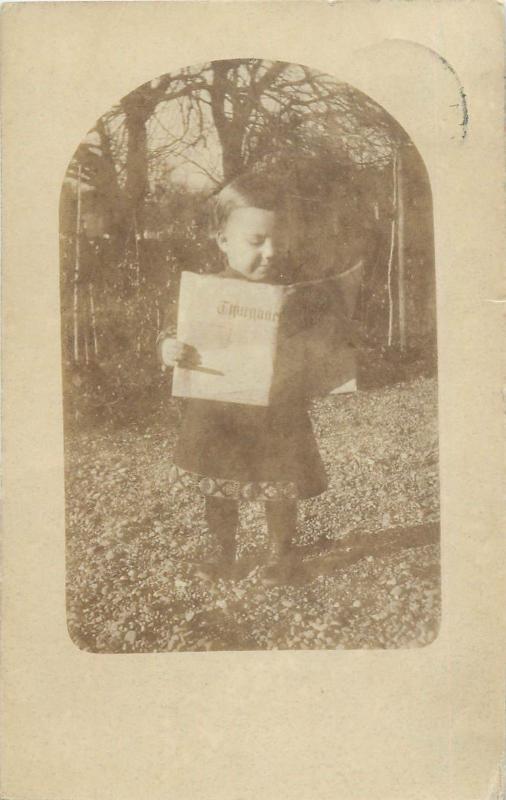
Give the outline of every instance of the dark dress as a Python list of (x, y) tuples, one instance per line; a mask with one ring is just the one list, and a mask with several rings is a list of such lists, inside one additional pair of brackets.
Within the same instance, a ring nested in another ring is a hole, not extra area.
[(204, 495), (249, 500), (275, 500), (305, 498), (321, 494), (327, 487), (327, 477), (319, 454), (308, 411), (304, 404), (261, 407), (202, 400), (187, 400), (182, 425), (174, 456), (174, 465), (171, 471), (171, 481), (176, 488), (194, 487)]
[[(318, 495), (327, 489), (327, 478), (317, 445), (308, 411), (309, 398), (301, 397), (286, 403), (265, 407), (196, 399), (185, 400), (182, 424), (174, 455), (170, 476), (171, 487), (175, 490), (195, 490), (203, 495), (241, 500), (294, 500)], [(163, 331), (158, 340), (164, 340)], [(221, 273), (225, 277), (232, 277), (227, 273)]]

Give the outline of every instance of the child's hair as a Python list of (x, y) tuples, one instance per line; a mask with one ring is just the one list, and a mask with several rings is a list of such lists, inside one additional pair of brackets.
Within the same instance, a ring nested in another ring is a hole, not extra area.
[(279, 180), (270, 178), (265, 172), (252, 172), (243, 174), (224, 186), (212, 199), (212, 215), (211, 220), (212, 234), (215, 235), (222, 230), (233, 211), (239, 208), (252, 207), (275, 211), (281, 209), (283, 202), (283, 196), (282, 187)]

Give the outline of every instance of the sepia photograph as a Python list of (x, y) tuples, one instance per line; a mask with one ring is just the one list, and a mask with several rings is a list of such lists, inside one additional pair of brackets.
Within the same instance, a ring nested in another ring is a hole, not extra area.
[(2, 797), (31, 800), (136, 800), (140, 791), (150, 800), (431, 800), (499, 798), (504, 782), (504, 471), (504, 122), (503, 17), (494, 0), (403, 3), (309, 1), (149, 2), (7, 2), (2, 9), (2, 484)]
[(60, 194), (60, 280), (65, 467), (67, 627), (76, 647), (97, 654), (187, 651), (390, 649), (425, 647), (436, 639), (440, 623), (439, 485), (436, 296), (432, 195), (428, 174), (416, 142), (373, 97), (309, 65), (247, 58), (206, 62), (163, 74), (132, 90), (93, 122), (69, 159)]

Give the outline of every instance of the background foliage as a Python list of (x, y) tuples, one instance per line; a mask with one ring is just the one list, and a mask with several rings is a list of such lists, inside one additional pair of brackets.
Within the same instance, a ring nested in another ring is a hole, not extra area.
[(252, 59), (204, 63), (162, 76), (134, 90), (97, 121), (77, 149), (69, 165), (61, 193), (61, 286), (65, 413), (69, 424), (83, 426), (108, 421), (121, 425), (158, 412), (169, 402), (169, 389), (156, 361), (154, 342), (164, 322), (174, 325), (179, 276), (182, 270), (213, 271), (219, 267), (218, 255), (207, 229), (207, 197), (242, 171), (266, 167), (281, 175), (300, 210), (297, 268), (300, 278), (340, 272), (362, 259), (365, 272), (356, 316), (362, 333), (360, 382), (364, 387), (434, 370), (435, 306), (431, 195), (426, 172), (418, 152), (399, 125), (376, 103), (350, 86), (302, 66)]

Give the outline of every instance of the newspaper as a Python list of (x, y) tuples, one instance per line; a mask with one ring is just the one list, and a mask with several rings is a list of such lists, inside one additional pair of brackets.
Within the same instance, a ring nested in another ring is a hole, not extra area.
[(350, 344), (350, 318), (361, 274), (361, 263), (340, 277), (282, 286), (187, 272), (182, 273), (178, 311), (177, 339), (195, 348), (197, 358), (189, 366), (177, 366), (174, 371), (172, 391), (174, 396), (265, 406), (305, 396), (340, 391), (354, 391), (356, 387), (356, 368), (354, 351)]

